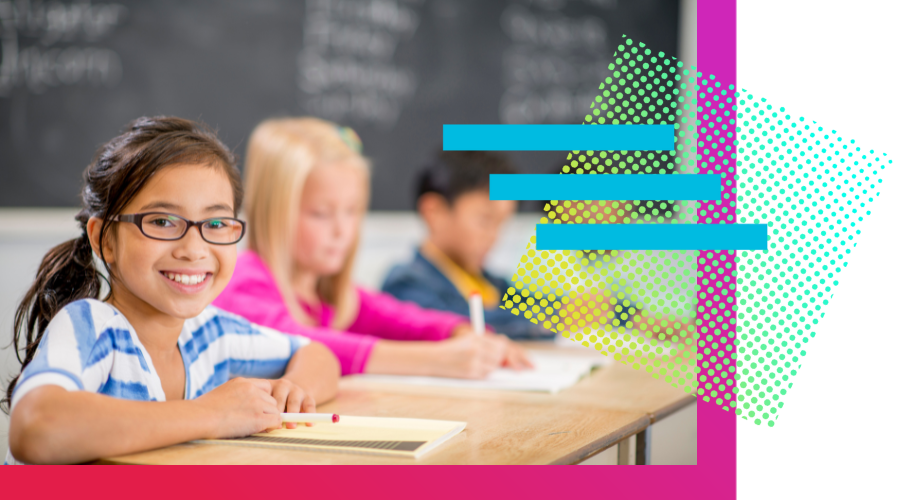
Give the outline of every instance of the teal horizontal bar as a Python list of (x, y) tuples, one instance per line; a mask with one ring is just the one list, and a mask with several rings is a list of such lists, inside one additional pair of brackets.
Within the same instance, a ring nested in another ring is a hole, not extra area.
[(612, 175), (568, 174), (490, 174), (490, 199), (495, 200), (692, 200), (721, 200), (721, 176), (717, 174), (694, 174), (678, 175), (648, 174), (628, 175), (624, 174)]
[(538, 224), (536, 232), (536, 250), (767, 250), (767, 225), (763, 224)]
[(448, 151), (622, 151), (629, 150), (652, 151), (669, 151), (674, 149), (675, 138), (673, 125), (570, 125), (563, 124), (541, 125), (452, 125), (444, 124), (443, 129), (443, 150)]

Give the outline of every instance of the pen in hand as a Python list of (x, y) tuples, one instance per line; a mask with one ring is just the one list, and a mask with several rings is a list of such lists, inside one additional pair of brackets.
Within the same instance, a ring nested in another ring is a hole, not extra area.
[(470, 320), (473, 330), (476, 335), (483, 335), (485, 332), (485, 322), (483, 305), (483, 301), (481, 295), (477, 293), (473, 293), (469, 296)]

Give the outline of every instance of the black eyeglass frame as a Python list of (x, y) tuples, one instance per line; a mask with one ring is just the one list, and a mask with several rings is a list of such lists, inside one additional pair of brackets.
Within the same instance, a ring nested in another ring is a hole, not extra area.
[[(126, 214), (117, 215), (109, 220), (120, 222), (132, 223), (136, 225), (144, 236), (148, 238), (160, 241), (176, 241), (185, 237), (188, 232), (193, 226), (197, 226), (199, 232), (202, 239), (210, 244), (219, 245), (230, 245), (237, 244), (244, 236), (246, 232), (246, 222), (240, 219), (229, 217), (213, 217), (199, 221), (192, 221), (176, 214), (164, 212), (148, 212), (144, 213)], [(161, 238), (148, 235), (144, 230), (142, 226), (142, 221), (144, 217), (150, 215), (163, 215), (175, 217), (186, 222), (185, 230), (181, 235), (175, 238)], [(203, 224), (215, 220), (229, 220), (241, 223), (241, 234), (235, 241), (226, 243), (210, 241), (204, 235), (202, 229)]]

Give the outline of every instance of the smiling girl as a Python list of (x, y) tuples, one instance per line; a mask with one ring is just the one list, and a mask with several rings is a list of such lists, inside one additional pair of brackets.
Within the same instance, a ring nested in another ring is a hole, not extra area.
[[(5, 401), (11, 412), (8, 463), (72, 463), (135, 452), (201, 438), (242, 436), (282, 426), (280, 412), (315, 411), (315, 405), (334, 396), (340, 370), (333, 355), (323, 346), (302, 337), (285, 335), (208, 306), (231, 279), (237, 257), (235, 244), (244, 236), (245, 223), (235, 218), (242, 201), (241, 183), (231, 154), (210, 131), (190, 121), (168, 117), (137, 119), (120, 135), (102, 147), (85, 173), (82, 210), (76, 217), (83, 231), (80, 237), (57, 246), (44, 257), (34, 282), (15, 314), (14, 344), (25, 348), (21, 374), (9, 384)], [(97, 255), (107, 274), (110, 292), (101, 302), (101, 273), (93, 262)]]
[(250, 221), (249, 250), (239, 258), (234, 278), (214, 304), (280, 331), (302, 334), (324, 343), (339, 357), (343, 374), (370, 373), (482, 378), (501, 365), (517, 368), (531, 367), (522, 349), (500, 334), (474, 335), (466, 317), (427, 309), (355, 286), (350, 275), (369, 196), (368, 162), (360, 153), (361, 145), (353, 130), (314, 118), (285, 118), (263, 121), (252, 134), (248, 144), (246, 169), (248, 196), (247, 216)]

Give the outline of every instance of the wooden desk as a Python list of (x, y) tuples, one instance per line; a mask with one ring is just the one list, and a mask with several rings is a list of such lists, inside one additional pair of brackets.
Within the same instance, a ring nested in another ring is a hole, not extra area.
[[(350, 415), (423, 418), (466, 421), (468, 425), (464, 431), (419, 460), (353, 454), (283, 450), (271, 448), (188, 443), (157, 450), (102, 460), (98, 463), (142, 464), (568, 464), (580, 462), (618, 443), (628, 443), (627, 438), (637, 434), (637, 463), (645, 463), (649, 454), (649, 425), (692, 403), (695, 397), (624, 365), (615, 364), (595, 371), (571, 388), (556, 394), (435, 388), (365, 382), (351, 377), (341, 380), (338, 398), (319, 407), (319, 411)], [(528, 348), (550, 348), (542, 344)], [(620, 445), (620, 464), (623, 450)]]
[[(363, 390), (374, 390), (413, 395), (428, 395), (439, 394), (443, 397), (467, 399), (500, 400), (542, 405), (583, 407), (584, 411), (600, 409), (642, 413), (648, 415), (652, 424), (695, 402), (696, 396), (625, 365), (617, 362), (597, 370), (574, 386), (554, 395), (533, 392), (497, 391), (444, 388), (370, 382), (350, 377), (343, 379), (341, 387)], [(521, 342), (529, 350), (552, 350), (571, 355), (594, 355), (587, 348), (562, 348), (546, 342)]]
[[(651, 425), (696, 402), (696, 396), (621, 363), (614, 363), (594, 372), (574, 386), (557, 394), (439, 388), (397, 384), (382, 384), (349, 377), (342, 382), (342, 386), (362, 390), (376, 390), (411, 395), (426, 395), (438, 393), (443, 397), (470, 400), (514, 401), (531, 405), (550, 407), (578, 408), (585, 414), (601, 411), (616, 411), (645, 414)], [(635, 462), (640, 465), (649, 464), (651, 441), (650, 425), (636, 434)], [(533, 350), (553, 350), (576, 356), (595, 356), (592, 351), (578, 347), (562, 347), (546, 342), (522, 342), (523, 347)], [(618, 463), (628, 464), (628, 441), (620, 443)]]

